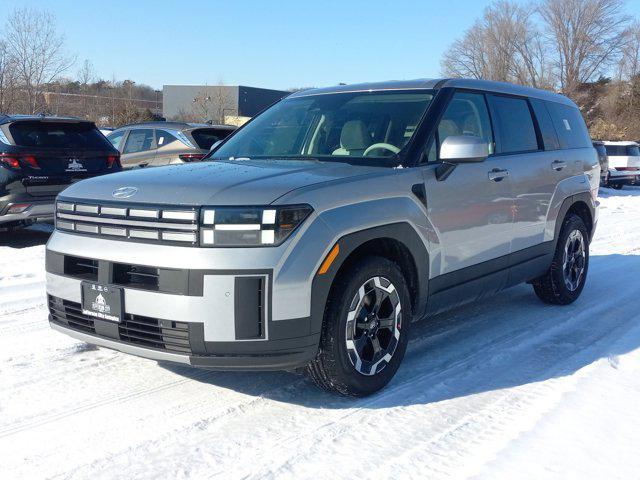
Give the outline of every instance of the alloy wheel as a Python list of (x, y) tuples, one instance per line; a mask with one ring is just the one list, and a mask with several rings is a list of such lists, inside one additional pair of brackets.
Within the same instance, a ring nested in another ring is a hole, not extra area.
[(366, 281), (358, 290), (351, 302), (346, 323), (346, 346), (349, 359), (356, 370), (361, 374), (370, 376), (380, 372), (387, 366), (394, 354), (397, 347), (402, 325), (402, 308), (398, 292), (392, 283), (386, 278), (378, 276)]
[(567, 289), (573, 292), (578, 289), (583, 279), (586, 263), (586, 252), (584, 238), (580, 230), (573, 230), (568, 237), (565, 245), (563, 259), (563, 276)]

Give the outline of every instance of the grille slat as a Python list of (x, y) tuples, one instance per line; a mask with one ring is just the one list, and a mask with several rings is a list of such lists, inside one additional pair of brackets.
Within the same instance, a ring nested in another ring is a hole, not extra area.
[(193, 246), (197, 244), (199, 210), (195, 208), (176, 207), (138, 206), (127, 207), (122, 205), (80, 204), (69, 202), (58, 202), (56, 213), (56, 229), (83, 235), (89, 235), (113, 239), (129, 239), (137, 241)]
[(160, 333), (135, 327), (132, 326), (131, 322), (127, 322), (126, 330), (131, 332), (147, 334), (154, 335), (158, 335), (163, 338), (167, 339), (178, 340), (182, 341), (187, 340), (188, 344), (188, 331), (180, 332), (185, 334), (181, 336), (172, 335), (166, 332), (167, 329), (161, 328), (162, 332)]
[[(120, 341), (147, 347), (183, 353), (191, 353), (188, 323), (138, 316), (125, 313), (123, 320), (118, 325)], [(81, 304), (49, 296), (49, 310), (52, 321), (74, 329), (89, 332), (95, 334), (94, 318), (83, 314), (82, 315)]]

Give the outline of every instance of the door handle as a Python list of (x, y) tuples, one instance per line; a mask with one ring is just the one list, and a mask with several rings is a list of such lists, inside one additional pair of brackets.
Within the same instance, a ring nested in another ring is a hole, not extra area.
[(557, 160), (553, 162), (552, 161), (551, 168), (556, 171), (560, 171), (564, 169), (567, 165), (566, 162), (565, 162)]
[(509, 176), (509, 170), (494, 169), (488, 172), (488, 176), (489, 180), (496, 182), (498, 182)]

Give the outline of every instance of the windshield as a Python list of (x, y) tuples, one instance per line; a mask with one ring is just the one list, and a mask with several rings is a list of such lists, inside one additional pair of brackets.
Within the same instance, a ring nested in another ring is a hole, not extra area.
[(314, 95), (286, 99), (273, 106), (236, 133), (213, 154), (214, 159), (264, 158), (293, 159), (311, 158), (320, 160), (349, 161), (353, 159), (366, 159), (366, 163), (376, 164), (376, 159), (389, 159), (402, 150), (412, 137), (422, 116), (433, 97), (433, 91), (419, 91), (357, 92)]

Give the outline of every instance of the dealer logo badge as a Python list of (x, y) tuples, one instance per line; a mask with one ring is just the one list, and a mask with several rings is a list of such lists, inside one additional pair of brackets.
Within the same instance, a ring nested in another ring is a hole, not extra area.
[(76, 158), (70, 158), (69, 161), (68, 165), (66, 169), (67, 172), (85, 172), (87, 171), (83, 164)]

